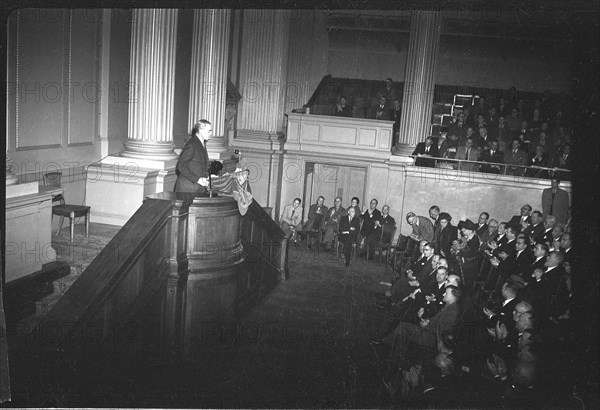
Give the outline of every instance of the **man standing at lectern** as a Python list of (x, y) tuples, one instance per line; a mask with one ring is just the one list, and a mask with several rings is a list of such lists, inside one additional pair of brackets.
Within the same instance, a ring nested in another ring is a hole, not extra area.
[(208, 179), (209, 160), (206, 148), (206, 143), (212, 135), (212, 127), (209, 121), (203, 119), (196, 122), (192, 131), (192, 136), (185, 144), (180, 155), (177, 165), (177, 172), (178, 176), (175, 186), (175, 192), (185, 192), (199, 194), (206, 192), (206, 188), (209, 184)]

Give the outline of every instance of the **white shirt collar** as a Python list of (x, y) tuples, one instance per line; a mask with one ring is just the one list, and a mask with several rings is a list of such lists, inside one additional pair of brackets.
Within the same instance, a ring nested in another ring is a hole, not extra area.
[(507, 299), (503, 302), (503, 306), (504, 306), (514, 299), (515, 298), (509, 298), (511, 299)]

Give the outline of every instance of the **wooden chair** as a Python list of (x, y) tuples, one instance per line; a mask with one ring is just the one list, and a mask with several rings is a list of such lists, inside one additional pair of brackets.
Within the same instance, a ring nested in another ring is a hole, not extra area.
[[(389, 255), (391, 251), (395, 247), (392, 243), (397, 227), (394, 225), (390, 233), (389, 239), (383, 241), (384, 228), (382, 229), (381, 236), (377, 242), (373, 244), (373, 249), (374, 253), (379, 255), (378, 261), (380, 261), (382, 256), (383, 252), (386, 252), (386, 274), (387, 272), (387, 264), (389, 259)], [(366, 255), (369, 255), (371, 250), (370, 248), (370, 244), (367, 244), (367, 251)]]
[[(76, 205), (70, 205), (65, 203), (64, 194), (60, 194), (53, 198), (53, 199), (52, 216), (56, 215), (60, 216), (60, 220), (56, 235), (60, 234), (65, 217), (68, 217), (70, 222), (70, 242), (73, 242), (74, 230), (74, 219), (80, 217), (85, 217), (85, 238), (89, 237), (90, 206)], [(43, 182), (45, 186), (54, 186), (61, 187), (62, 172), (48, 172), (43, 175)], [(58, 201), (58, 206), (53, 204)]]
[[(334, 238), (335, 247), (336, 251), (336, 258), (339, 258), (339, 254), (340, 246), (344, 248), (344, 246), (343, 242), (339, 240), (338, 234), (336, 234)], [(357, 248), (357, 243), (355, 242), (352, 244), (351, 259), (355, 259), (356, 258)]]

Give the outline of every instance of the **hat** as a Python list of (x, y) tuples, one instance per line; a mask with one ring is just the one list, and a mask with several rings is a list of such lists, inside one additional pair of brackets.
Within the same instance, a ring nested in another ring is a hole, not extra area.
[(451, 221), (452, 217), (447, 213), (446, 212), (442, 212), (441, 214), (440, 212), (438, 219), (441, 220), (445, 220), (449, 222)]
[(519, 288), (524, 288), (526, 285), (524, 279), (519, 276), (515, 274), (511, 274), (507, 280), (507, 281), (512, 283), (516, 285)]
[(459, 229), (460, 229), (464, 228), (469, 230), (476, 231), (477, 229), (477, 225), (469, 219), (467, 219), (463, 222), (464, 221), (460, 221), (458, 225)]

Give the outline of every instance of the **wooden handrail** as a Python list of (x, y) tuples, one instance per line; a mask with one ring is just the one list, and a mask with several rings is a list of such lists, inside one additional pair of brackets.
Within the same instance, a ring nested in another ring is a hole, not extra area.
[[(158, 342), (165, 352), (176, 354), (186, 349), (184, 334), (189, 334), (190, 329), (186, 320), (186, 303), (192, 296), (186, 294), (186, 281), (189, 293), (190, 252), (196, 252), (190, 247), (202, 224), (194, 229), (191, 210), (194, 205), (194, 218), (215, 205), (194, 201), (194, 194), (164, 192), (148, 198), (88, 267), (41, 322), (40, 330), (58, 329), (59, 333), (51, 347), (68, 348), (86, 346), (86, 330), (90, 325), (101, 332), (103, 341), (109, 343), (116, 329), (122, 329), (132, 322), (137, 327), (159, 329), (153, 334), (161, 336)], [(282, 230), (256, 201), (252, 201), (241, 221), (239, 240), (244, 248), (245, 260), (239, 259), (243, 266), (233, 280), (237, 285), (237, 293), (231, 301), (237, 314), (242, 313), (288, 275), (287, 256), (287, 238)], [(137, 347), (128, 345), (124, 349), (134, 349)], [(224, 198), (215, 198), (221, 204)]]
[(477, 165), (482, 166), (480, 165), (488, 166), (490, 165), (502, 167), (504, 171), (503, 174), (506, 175), (507, 168), (517, 168), (526, 170), (531, 169), (538, 171), (548, 171), (549, 173), (554, 172), (570, 173), (570, 170), (556, 167), (554, 168), (535, 166), (529, 166), (513, 164), (500, 163), (477, 161), (462, 160), (449, 158), (443, 158), (430, 156), (414, 155), (409, 155), (409, 157), (416, 159), (420, 158), (425, 159), (435, 160), (437, 162), (448, 162), (457, 163), (459, 170), (462, 163)]

